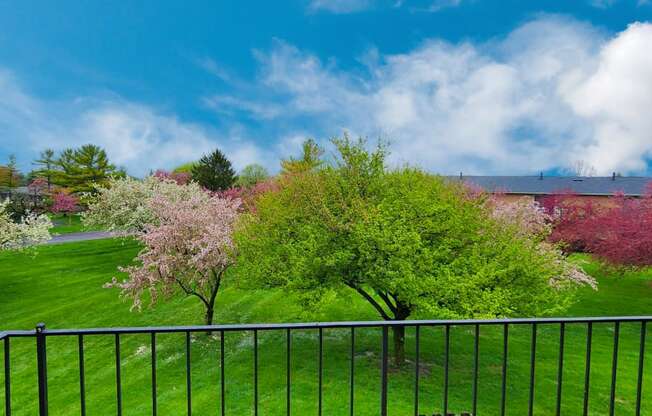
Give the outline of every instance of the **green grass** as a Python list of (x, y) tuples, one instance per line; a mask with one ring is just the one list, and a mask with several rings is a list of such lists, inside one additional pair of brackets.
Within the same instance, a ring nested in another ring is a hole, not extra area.
[(83, 225), (79, 214), (74, 214), (65, 216), (62, 214), (49, 214), (50, 218), (55, 226), (50, 229), (50, 233), (54, 235), (74, 233), (89, 231), (95, 231), (95, 229), (91, 229)]
[[(116, 290), (101, 287), (116, 274), (116, 266), (128, 264), (140, 248), (133, 241), (101, 240), (39, 247), (37, 253), (0, 253), (0, 329), (33, 329), (35, 322), (46, 322), (49, 328), (201, 324), (201, 307), (195, 299), (177, 297), (140, 312), (130, 312), (130, 303), (119, 299)], [(377, 319), (369, 306), (355, 296), (340, 296), (318, 314), (305, 314), (295, 299), (277, 291), (246, 291), (228, 286), (219, 296), (216, 320), (221, 323), (302, 321), (309, 320), (362, 320)], [(643, 315), (652, 312), (651, 273), (634, 273), (620, 277), (603, 274), (594, 263), (586, 263), (586, 269), (600, 281), (600, 291), (583, 290), (578, 303), (567, 314), (572, 316)], [(48, 362), (50, 414), (79, 414), (77, 338), (48, 338)], [(140, 335), (121, 336), (122, 381), (125, 415), (151, 414), (149, 336)], [(172, 415), (185, 413), (185, 349), (183, 333), (157, 335), (159, 415)], [(112, 337), (98, 336), (85, 339), (88, 414), (115, 414), (115, 363)], [(253, 394), (252, 334), (229, 333), (226, 337), (226, 406), (228, 415), (252, 414)], [(299, 331), (293, 334), (292, 377), (292, 397), (293, 415), (317, 414), (318, 342), (316, 331)], [(193, 409), (195, 414), (217, 414), (220, 405), (219, 384), (219, 338), (196, 333), (192, 340)], [(348, 414), (349, 330), (324, 330), (324, 415)], [(261, 415), (285, 414), (285, 333), (263, 332), (259, 333), (260, 393)], [(380, 331), (367, 329), (356, 331), (356, 415), (378, 415)], [(499, 412), (502, 351), (502, 328), (483, 328), (480, 341), (479, 414), (495, 415)], [(420, 412), (431, 414), (440, 410), (443, 374), (443, 334), (441, 329), (423, 329), (421, 335)], [(12, 408), (15, 415), (36, 413), (35, 354), (34, 339), (11, 339)], [(451, 328), (450, 411), (470, 411), (473, 334), (465, 327)], [(535, 410), (538, 415), (554, 414), (558, 352), (558, 326), (539, 327)], [(526, 415), (529, 373), (529, 328), (510, 328), (508, 384), (508, 415)], [(585, 342), (585, 327), (568, 326), (566, 333), (562, 414), (581, 414)], [(638, 356), (639, 325), (624, 324), (621, 329), (616, 414), (633, 414)], [(594, 332), (591, 401), (592, 414), (605, 414), (608, 406), (613, 335), (611, 325), (596, 325)], [(390, 415), (413, 415), (414, 351), (414, 331), (408, 330), (407, 347), (410, 364), (390, 372)], [(652, 378), (644, 384), (643, 414), (652, 414)], [(646, 374), (652, 374), (652, 356), (647, 356)], [(0, 373), (0, 387), (5, 380)], [(0, 391), (0, 404), (5, 400)]]

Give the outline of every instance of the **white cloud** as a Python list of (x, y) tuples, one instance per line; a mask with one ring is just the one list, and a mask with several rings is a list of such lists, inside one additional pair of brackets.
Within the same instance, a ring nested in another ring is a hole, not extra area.
[(372, 6), (374, 0), (312, 0), (309, 6), (309, 11), (325, 11), (338, 14), (358, 12), (366, 9)]
[(114, 98), (101, 100), (89, 98), (82, 98), (61, 102), (41, 100), (31, 96), (23, 90), (13, 75), (7, 71), (0, 71), (0, 129), (3, 133), (0, 139), (0, 148), (5, 153), (17, 153), (26, 170), (31, 167), (25, 161), (30, 160), (46, 147), (57, 149), (91, 143), (99, 145), (106, 149), (111, 161), (117, 165), (126, 167), (130, 174), (143, 175), (152, 169), (163, 168), (169, 169), (179, 164), (196, 159), (218, 146), (229, 155), (237, 170), (249, 163), (257, 162), (269, 166), (276, 159), (267, 155), (253, 143), (232, 134), (220, 134), (198, 124), (184, 122), (169, 114), (164, 114), (148, 106)]
[(531, 173), (570, 165), (577, 160), (584, 160), (604, 175), (613, 172), (634, 173), (647, 171), (646, 159), (652, 156), (652, 118), (645, 109), (652, 108), (652, 56), (647, 51), (652, 41), (652, 24), (635, 24), (611, 38), (593, 27), (568, 19), (546, 16), (523, 25), (504, 38), (481, 44), (468, 43), (452, 44), (438, 40), (427, 41), (414, 50), (401, 54), (380, 56), (370, 64), (367, 71), (342, 71), (332, 62), (327, 62), (280, 41), (269, 53), (257, 53), (261, 66), (259, 87), (268, 97), (271, 90), (278, 94), (273, 103), (285, 110), (274, 117), (285, 120), (300, 117), (315, 135), (326, 137), (349, 130), (372, 138), (382, 136), (393, 141), (393, 162), (418, 164), (430, 170), (445, 173), (464, 171), (470, 173)]
[(462, 1), (463, 0), (436, 0), (431, 3), (429, 7), (426, 8), (427, 11), (433, 12), (437, 12), (443, 9), (453, 7), (457, 7), (461, 5)]

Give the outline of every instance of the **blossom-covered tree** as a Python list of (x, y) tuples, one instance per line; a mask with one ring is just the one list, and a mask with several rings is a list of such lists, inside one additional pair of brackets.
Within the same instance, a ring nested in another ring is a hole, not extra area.
[(628, 198), (621, 195), (613, 198), (614, 206), (587, 221), (588, 228), (587, 233), (592, 233), (591, 238), (586, 241), (587, 250), (611, 266), (640, 268), (652, 265), (652, 195), (648, 194), (639, 199)]
[(207, 193), (196, 183), (192, 182), (185, 185), (181, 185), (172, 180), (150, 176), (142, 180), (130, 178), (110, 179), (107, 185), (98, 187), (96, 194), (89, 203), (87, 211), (82, 214), (84, 224), (90, 227), (101, 228), (113, 231), (131, 234), (144, 232), (148, 224), (157, 224), (156, 214), (151, 207), (150, 201), (156, 196), (172, 202), (187, 199), (194, 195)]
[(191, 174), (187, 172), (170, 172), (163, 170), (158, 170), (152, 175), (158, 179), (170, 180), (175, 182), (179, 185), (184, 185), (188, 184), (191, 180)]
[(652, 186), (648, 185), (644, 195), (639, 198), (631, 198), (619, 193), (614, 194), (605, 204), (597, 204), (589, 198), (580, 198), (571, 193), (561, 192), (543, 198), (542, 204), (547, 211), (554, 214), (553, 230), (550, 236), (550, 241), (563, 244), (566, 251), (580, 251), (590, 253), (610, 266), (617, 267), (644, 267), (652, 265)]
[(52, 197), (52, 205), (50, 209), (53, 213), (60, 213), (69, 218), (69, 223), (71, 220), (70, 215), (74, 213), (79, 211), (79, 199), (74, 195), (61, 190), (55, 193)]
[(134, 307), (140, 308), (143, 292), (151, 293), (152, 302), (156, 302), (161, 296), (169, 296), (179, 291), (187, 295), (199, 298), (205, 309), (205, 324), (212, 325), (216, 298), (228, 268), (234, 263), (234, 249), (232, 239), (233, 224), (237, 218), (240, 204), (239, 200), (222, 198), (204, 193), (196, 193), (187, 198), (173, 201), (161, 195), (153, 197), (149, 202), (149, 207), (158, 220), (156, 225), (148, 225), (145, 233), (140, 234), (139, 238), (144, 247), (136, 259), (140, 265), (120, 268), (130, 276), (127, 280), (119, 282), (115, 279), (107, 286), (120, 287), (124, 295), (134, 299)]
[(0, 202), (0, 250), (15, 250), (42, 243), (50, 239), (51, 237), (48, 230), (52, 227), (52, 223), (46, 215), (38, 215), (29, 213), (17, 222), (14, 222), (6, 209), (9, 201)]
[(38, 196), (45, 194), (48, 190), (49, 185), (46, 178), (38, 177), (28, 184), (28, 190), (31, 195)]

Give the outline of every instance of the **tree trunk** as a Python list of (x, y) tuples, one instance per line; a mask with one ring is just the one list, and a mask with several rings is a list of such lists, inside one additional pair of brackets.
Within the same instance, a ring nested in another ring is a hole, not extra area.
[[(205, 318), (205, 325), (209, 325), (207, 326), (213, 325), (214, 308), (212, 304), (211, 305), (206, 307)], [(209, 330), (205, 333), (209, 336), (213, 335), (212, 334), (212, 331)]]
[(402, 366), (405, 362), (405, 326), (393, 326), (392, 329), (393, 334), (394, 350), (394, 366), (398, 367)]

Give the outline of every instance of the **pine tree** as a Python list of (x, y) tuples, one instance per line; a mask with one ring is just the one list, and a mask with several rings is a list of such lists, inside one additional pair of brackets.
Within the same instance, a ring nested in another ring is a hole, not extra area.
[(54, 150), (48, 148), (40, 153), (40, 158), (35, 160), (33, 164), (41, 167), (35, 171), (36, 176), (41, 177), (46, 179), (48, 192), (51, 192), (52, 182), (53, 184), (53, 179), (56, 174), (56, 161), (55, 154)]
[(193, 166), (192, 171), (192, 178), (205, 188), (214, 191), (223, 191), (229, 189), (234, 185), (236, 178), (235, 172), (230, 161), (224, 155), (218, 148), (210, 154), (203, 156), (198, 163)]
[(74, 192), (94, 192), (96, 184), (104, 184), (111, 176), (123, 174), (115, 166), (109, 162), (108, 157), (104, 149), (96, 145), (88, 144), (76, 149), (64, 149), (55, 164), (60, 168), (56, 171), (54, 184), (69, 188)]

